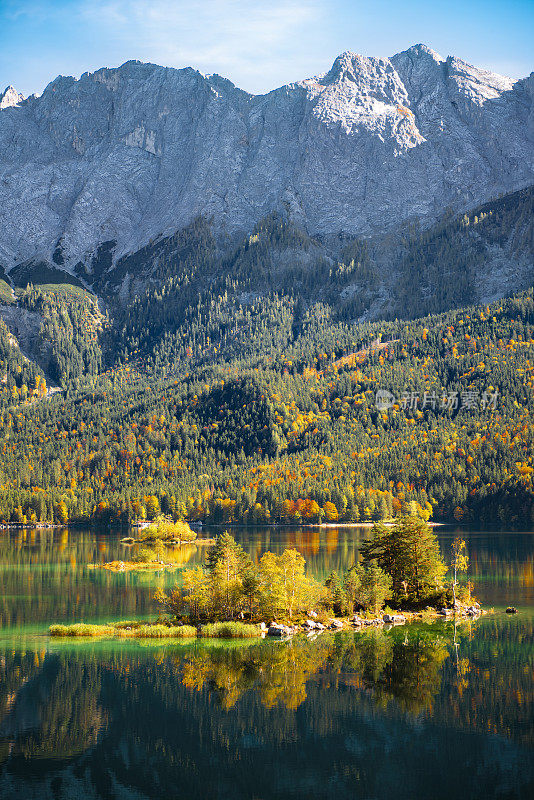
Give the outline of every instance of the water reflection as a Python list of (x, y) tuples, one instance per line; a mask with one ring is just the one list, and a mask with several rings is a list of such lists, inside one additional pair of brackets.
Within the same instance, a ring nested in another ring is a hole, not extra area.
[[(532, 761), (534, 704), (533, 534), (467, 533), (473, 580), (484, 603), (502, 608), (511, 603), (521, 608), (516, 618), (501, 613), (455, 628), (453, 623), (321, 636), (315, 641), (180, 645), (133, 642), (52, 642), (42, 633), (51, 622), (104, 620), (154, 614), (152, 595), (156, 587), (174, 584), (177, 574), (115, 574), (87, 567), (127, 555), (118, 535), (95, 535), (92, 531), (45, 531), (0, 533), (0, 797), (5, 798), (163, 798), (213, 799), (350, 798), (524, 798), (534, 796)], [(267, 548), (278, 552), (293, 545), (305, 556), (310, 570), (321, 579), (352, 564), (369, 529), (265, 529), (234, 529), (246, 550), (256, 560)], [(199, 563), (205, 553), (197, 547), (182, 556), (190, 563)], [(455, 534), (443, 530), (439, 537), (445, 552)]]
[[(502, 624), (486, 621), (456, 628), (451, 624), (322, 636), (314, 642), (301, 637), (289, 643), (267, 641), (250, 645), (141, 646), (129, 643), (62, 645), (49, 652), (3, 651), (0, 672), (0, 794), (6, 798), (27, 796), (26, 790), (43, 797), (117, 797), (111, 786), (121, 786), (121, 797), (278, 798), (388, 797), (395, 784), (395, 797), (527, 797), (534, 778), (528, 747), (534, 744), (525, 723), (534, 708), (531, 676), (526, 669), (512, 673), (505, 666), (528, 654), (527, 635), (532, 653), (532, 623), (516, 639), (505, 618)], [(485, 650), (497, 646), (505, 667), (501, 680), (485, 667)], [(524, 712), (511, 711), (521, 695)], [(457, 769), (447, 769), (453, 757)], [(455, 794), (463, 781), (465, 792)]]
[(255, 691), (267, 709), (281, 705), (296, 710), (307, 698), (306, 684), (312, 678), (339, 687), (343, 685), (370, 691), (379, 705), (386, 706), (394, 699), (399, 709), (415, 714), (431, 710), (433, 697), (440, 690), (442, 662), (449, 656), (450, 637), (435, 630), (410, 628), (400, 634), (375, 629), (356, 634), (324, 635), (312, 642), (300, 637), (290, 643), (274, 646), (270, 643), (229, 651), (225, 648), (201, 649), (180, 663), (179, 671), (183, 686), (197, 690), (208, 689), (225, 708), (231, 708), (246, 692)]
[[(0, 625), (5, 628), (27, 624), (46, 626), (54, 622), (97, 621), (102, 619), (150, 615), (156, 610), (151, 599), (156, 588), (173, 585), (180, 573), (128, 573), (116, 574), (100, 569), (92, 569), (87, 565), (128, 558), (129, 549), (120, 542), (121, 534), (98, 535), (90, 531), (19, 530), (0, 533), (0, 579), (2, 583), (0, 598)], [(483, 602), (488, 604), (534, 606), (534, 535), (463, 532), (468, 542), (471, 569), (470, 575)], [(320, 579), (325, 579), (333, 569), (341, 573), (357, 560), (361, 542), (370, 535), (367, 527), (350, 528), (309, 529), (235, 528), (233, 533), (253, 559), (259, 560), (265, 549), (280, 552), (287, 547), (294, 547), (303, 554), (312, 573)], [(202, 562), (206, 551), (201, 547), (183, 547), (175, 554), (178, 567)], [(439, 534), (443, 552), (447, 552), (455, 532), (444, 531)]]
[(34, 665), (29, 665), (28, 674), (21, 670), (21, 684), (10, 709), (9, 697), (4, 705), (6, 712), (0, 726), (0, 736), (13, 742), (10, 756), (15, 764), (20, 760), (27, 764), (42, 759), (61, 761), (79, 756), (95, 745), (105, 723), (106, 715), (100, 704), (100, 671), (78, 659), (72, 659), (66, 662), (56, 658), (46, 657), (37, 673)]

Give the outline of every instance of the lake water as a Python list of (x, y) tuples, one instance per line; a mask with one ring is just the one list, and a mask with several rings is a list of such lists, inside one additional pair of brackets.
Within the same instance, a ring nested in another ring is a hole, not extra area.
[[(0, 797), (6, 800), (91, 798), (220, 800), (304, 798), (427, 800), (534, 798), (534, 533), (464, 532), (471, 558), (470, 575), (482, 604), (495, 607), (496, 613), (473, 623), (418, 625), (361, 633), (325, 634), (313, 641), (238, 643), (76, 642), (49, 640), (45, 630), (51, 622), (101, 621), (154, 615), (153, 591), (175, 583), (176, 575), (113, 574), (86, 565), (128, 556), (118, 534), (100, 535), (87, 531), (0, 532)], [(241, 529), (233, 533), (255, 559), (265, 551), (294, 546), (305, 556), (309, 569), (320, 579), (353, 563), (367, 529)], [(180, 553), (183, 564), (196, 564), (204, 557), (200, 548), (187, 548)], [(439, 529), (440, 544), (446, 553), (456, 531)], [(517, 616), (502, 613), (508, 603), (519, 607)]]

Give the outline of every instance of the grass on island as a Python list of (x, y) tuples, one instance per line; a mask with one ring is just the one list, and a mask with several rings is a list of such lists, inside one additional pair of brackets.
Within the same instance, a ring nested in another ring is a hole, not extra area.
[(220, 622), (204, 625), (201, 630), (200, 636), (210, 638), (249, 638), (261, 636), (261, 632), (258, 626), (240, 622), (232, 622)]
[(95, 569), (102, 568), (115, 573), (138, 571), (158, 571), (167, 570), (171, 571), (178, 568), (179, 564), (162, 564), (158, 561), (139, 562), (135, 561), (114, 561), (101, 564), (88, 564), (88, 569)]
[(241, 639), (257, 637), (261, 635), (259, 627), (255, 625), (238, 622), (219, 622), (203, 626), (198, 632), (194, 626), (188, 625), (177, 626), (173, 625), (143, 623), (132, 621), (121, 621), (116, 623), (102, 624), (95, 624), (77, 623), (69, 625), (56, 624), (49, 627), (49, 635), (62, 638), (68, 637), (119, 638), (193, 638), (197, 636), (209, 638), (234, 639)]
[(193, 638), (198, 634), (195, 627), (187, 625), (179, 626), (169, 626), (161, 624), (147, 624), (125, 621), (111, 624), (92, 624), (78, 623), (70, 625), (53, 625), (49, 627), (49, 635), (56, 637), (89, 637), (108, 638), (112, 637), (125, 638)]

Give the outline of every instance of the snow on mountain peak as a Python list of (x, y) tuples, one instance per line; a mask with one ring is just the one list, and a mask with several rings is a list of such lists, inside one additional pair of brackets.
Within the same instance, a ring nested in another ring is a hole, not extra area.
[(24, 96), (20, 93), (15, 90), (13, 86), (10, 85), (6, 87), (3, 93), (0, 94), (0, 109), (16, 106), (24, 100)]

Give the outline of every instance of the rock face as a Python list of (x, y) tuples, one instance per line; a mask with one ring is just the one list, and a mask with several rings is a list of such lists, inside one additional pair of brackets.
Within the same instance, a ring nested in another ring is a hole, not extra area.
[(478, 69), (452, 57), (444, 59), (420, 44), (389, 59), (369, 58), (350, 53), (339, 55), (329, 73), (279, 88), (263, 96), (251, 96), (220, 76), (205, 76), (191, 68), (178, 70), (135, 62), (75, 78), (57, 77), (40, 96), (24, 100), (10, 87), (0, 98), (0, 264), (8, 269), (29, 259), (52, 260), (70, 270), (79, 260), (86, 263), (102, 242), (116, 240), (114, 259), (136, 250), (156, 236), (179, 230), (199, 214), (208, 215), (219, 232), (247, 231), (270, 211), (285, 211), (311, 234), (348, 233), (369, 236), (415, 216), (435, 218), (446, 208), (462, 209), (534, 181), (534, 77), (516, 82)]

